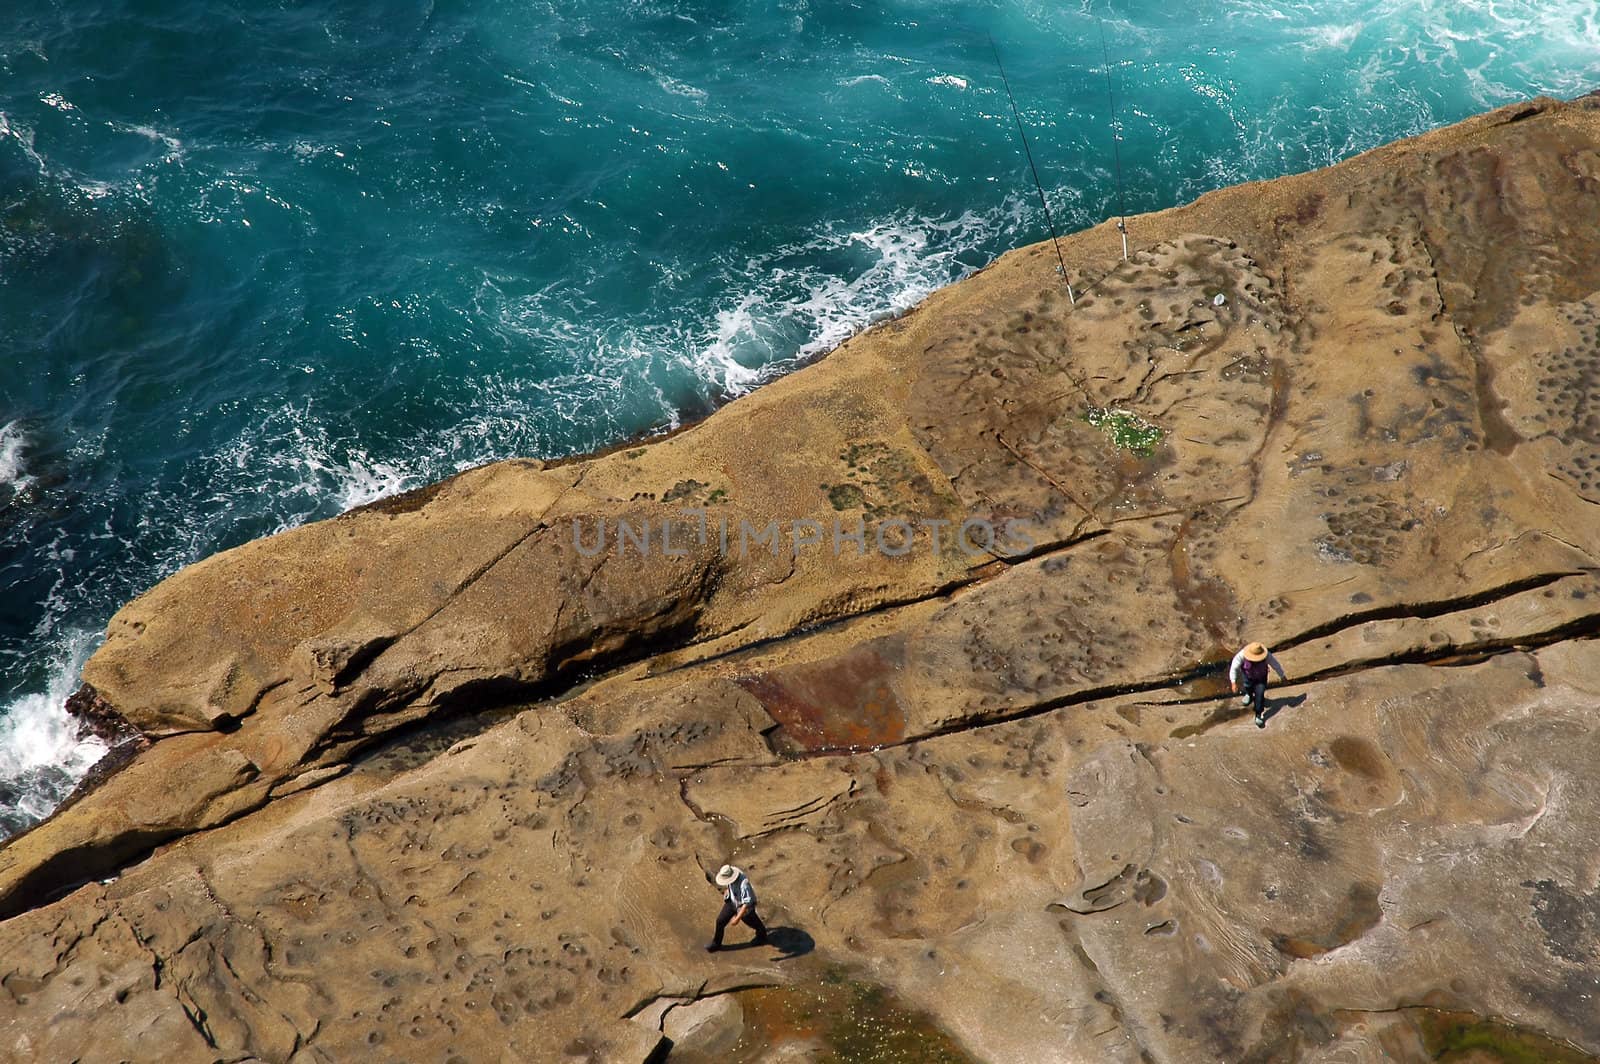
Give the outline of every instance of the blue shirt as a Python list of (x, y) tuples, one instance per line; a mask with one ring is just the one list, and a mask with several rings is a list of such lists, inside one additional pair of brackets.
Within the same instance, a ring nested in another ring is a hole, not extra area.
[(747, 876), (741, 876), (730, 885), (725, 894), (726, 900), (737, 907), (754, 907), (756, 903), (756, 896)]

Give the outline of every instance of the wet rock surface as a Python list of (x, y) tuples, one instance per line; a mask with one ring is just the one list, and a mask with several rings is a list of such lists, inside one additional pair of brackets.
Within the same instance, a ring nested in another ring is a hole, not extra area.
[[(1600, 691), (1600, 427), (1591, 408), (1600, 353), (1600, 105), (1592, 99), (1497, 112), (1318, 172), (1233, 190), (1129, 223), (1139, 249), (1124, 263), (1106, 226), (1062, 242), (1081, 297), (1070, 305), (1044, 248), (1024, 249), (677, 436), (570, 464), (510, 462), (205, 560), (127, 606), (87, 670), (82, 706), (139, 730), (120, 767), (0, 855), (0, 1057), (45, 1061), (182, 1060), (885, 1060), (1173, 1061), (1586, 1060), (1600, 1054), (1600, 862), (1594, 855)], [(727, 860), (750, 871), (772, 941), (703, 952), (720, 899), (707, 876)], [(1221, 675), (1233, 649), (1250, 637), (1268, 641), (1289, 671), (1258, 730)], [(898, 554), (832, 549), (836, 521), (871, 544), (893, 521)], [(958, 538), (969, 518), (1025, 534), (998, 544)], [(822, 541), (793, 551), (796, 522), (815, 522)], [(777, 549), (740, 540), (777, 522)]]

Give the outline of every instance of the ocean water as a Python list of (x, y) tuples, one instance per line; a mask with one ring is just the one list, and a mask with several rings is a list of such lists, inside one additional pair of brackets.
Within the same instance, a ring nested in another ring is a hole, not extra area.
[(1046, 231), (989, 45), (1003, 57), (1059, 227), (1079, 229), (1118, 212), (1111, 139), (1118, 135), (1128, 213), (1175, 205), (1217, 186), (1327, 165), (1364, 149), (1537, 93), (1568, 97), (1600, 87), (1600, 4), (1570, 0), (1121, 0), (1114, 4), (652, 0), (25, 0), (0, 21), (0, 835), (45, 815), (101, 751), (65, 719), (60, 706), (111, 613), (169, 573), (209, 553), (500, 457), (564, 455), (696, 417)]

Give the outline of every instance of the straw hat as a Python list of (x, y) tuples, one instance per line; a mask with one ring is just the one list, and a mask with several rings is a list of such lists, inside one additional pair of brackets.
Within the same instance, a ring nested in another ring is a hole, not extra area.
[(1268, 649), (1261, 642), (1254, 642), (1244, 647), (1244, 657), (1248, 660), (1254, 662), (1264, 661), (1269, 655)]
[(715, 877), (716, 886), (725, 888), (730, 886), (743, 875), (742, 871), (734, 866), (726, 864), (720, 868)]

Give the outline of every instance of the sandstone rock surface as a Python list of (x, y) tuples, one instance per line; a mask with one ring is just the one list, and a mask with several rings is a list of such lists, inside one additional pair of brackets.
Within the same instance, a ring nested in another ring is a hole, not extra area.
[[(1458, 1050), (1508, 1060), (1600, 1057), (1600, 783), (1600, 406), (1600, 98), (1512, 107), (1309, 174), (1219, 192), (1129, 223), (1138, 250), (1124, 263), (1106, 225), (1062, 242), (1082, 296), (1071, 306), (1044, 247), (1026, 248), (673, 437), (569, 463), (507, 462), (205, 560), (125, 607), (85, 671), (85, 704), (117, 711), (146, 737), (121, 768), (0, 854), (0, 1058), (36, 1060), (311, 1061), (977, 1060), (1079, 1061), (1430, 1060)], [(703, 953), (718, 898), (705, 876), (726, 860), (751, 871), (774, 944)], [(1264, 731), (1224, 692), (1227, 657), (1247, 637), (1268, 640), (1291, 673)], [(833, 547), (859, 521), (865, 543), (913, 530), (903, 554)], [(1024, 534), (971, 549), (956, 536), (966, 519)]]

